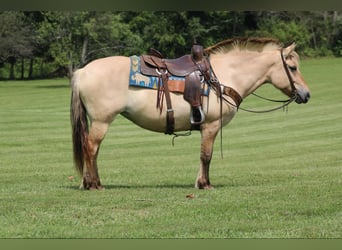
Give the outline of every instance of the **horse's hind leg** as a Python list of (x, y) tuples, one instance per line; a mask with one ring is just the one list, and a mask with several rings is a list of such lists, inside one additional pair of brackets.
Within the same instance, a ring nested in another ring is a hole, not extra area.
[(103, 188), (101, 184), (100, 179), (98, 172), (97, 159), (101, 142), (102, 142), (108, 129), (109, 124), (107, 123), (98, 122), (94, 121), (91, 125), (88, 137), (87, 138), (87, 145), (88, 151), (85, 158), (85, 166), (83, 169), (83, 178), (81, 188), (86, 189), (101, 189)]

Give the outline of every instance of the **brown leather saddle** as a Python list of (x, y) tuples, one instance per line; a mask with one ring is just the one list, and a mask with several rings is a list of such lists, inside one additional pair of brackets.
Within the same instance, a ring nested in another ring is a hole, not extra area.
[(210, 80), (210, 66), (208, 61), (204, 54), (202, 45), (192, 45), (191, 54), (185, 55), (176, 59), (165, 59), (159, 51), (152, 49), (149, 55), (141, 55), (141, 74), (159, 77), (158, 90), (157, 107), (163, 108), (162, 107), (163, 98), (159, 96), (165, 97), (167, 108), (167, 128), (165, 133), (169, 134), (173, 134), (174, 128), (174, 115), (171, 102), (169, 86), (172, 81), (169, 81), (170, 76), (176, 76), (185, 78), (184, 88), (179, 88), (182, 89), (184, 99), (190, 104), (191, 109), (190, 121), (194, 129), (199, 129), (199, 125), (206, 119), (202, 107), (202, 99), (204, 84)]

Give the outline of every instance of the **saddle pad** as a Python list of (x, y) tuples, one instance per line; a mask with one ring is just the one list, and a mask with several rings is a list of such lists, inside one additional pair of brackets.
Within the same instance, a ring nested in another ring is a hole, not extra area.
[[(129, 85), (131, 86), (152, 89), (157, 89), (159, 78), (154, 76), (145, 75), (141, 73), (140, 64), (140, 57), (135, 55), (130, 57), (131, 65), (130, 63)], [(180, 93), (184, 93), (185, 79), (185, 77), (173, 76), (173, 75), (169, 77), (169, 81), (168, 82), (170, 91), (173, 92)], [(209, 94), (210, 88), (207, 84), (203, 84), (203, 91), (202, 95), (208, 96)]]
[[(140, 68), (140, 57), (135, 55), (130, 57), (131, 63), (130, 67), (129, 84), (131, 86), (146, 88), (153, 89), (157, 89), (158, 83), (158, 77), (150, 76), (142, 74)], [(169, 79), (170, 80), (184, 81), (185, 83), (185, 77), (170, 76)]]

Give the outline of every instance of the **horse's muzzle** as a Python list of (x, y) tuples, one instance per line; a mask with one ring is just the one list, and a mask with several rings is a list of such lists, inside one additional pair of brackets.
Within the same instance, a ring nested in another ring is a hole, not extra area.
[(311, 96), (309, 91), (303, 90), (301, 91), (297, 91), (296, 96), (295, 102), (298, 104), (304, 104), (308, 102)]

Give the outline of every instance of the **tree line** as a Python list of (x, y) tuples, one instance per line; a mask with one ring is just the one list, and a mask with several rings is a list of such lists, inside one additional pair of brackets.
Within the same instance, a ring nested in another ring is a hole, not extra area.
[(174, 12), (144, 11), (138, 12), (126, 11), (122, 12), (74, 11), (8, 11), (0, 13), (0, 79), (25, 79), (55, 77), (61, 77), (69, 75), (76, 69), (97, 58), (113, 55), (129, 55), (146, 53), (151, 48), (157, 48), (165, 57), (174, 58), (190, 52), (190, 47), (194, 42), (209, 46), (228, 38), (245, 36), (256, 37), (270, 37), (278, 39), (285, 44), (294, 41), (298, 44), (297, 51), (304, 57), (335, 56), (342, 56), (342, 15), (340, 11), (217, 11), (194, 11)]

